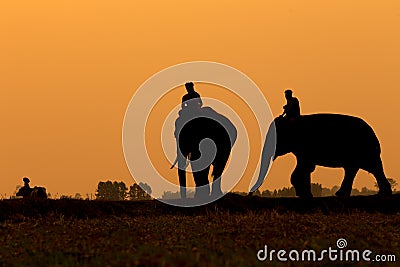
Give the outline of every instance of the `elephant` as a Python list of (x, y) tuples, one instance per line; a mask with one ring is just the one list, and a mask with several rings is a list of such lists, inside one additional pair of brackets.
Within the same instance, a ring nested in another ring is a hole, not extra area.
[[(363, 120), (357, 117), (339, 114), (311, 114), (301, 116), (297, 119), (292, 119), (281, 116), (275, 118), (268, 131), (261, 158), (260, 172), (256, 184), (250, 189), (250, 195), (262, 185), (270, 165), (277, 157), (290, 153), (295, 155), (297, 164), (291, 176), (291, 182), (295, 189), (297, 196), (306, 198), (312, 197), (311, 188), (311, 174), (315, 169), (316, 165), (325, 167), (344, 168), (345, 174), (339, 190), (335, 192), (337, 196), (350, 196), (355, 175), (360, 168), (373, 174), (379, 187), (379, 195), (388, 195), (392, 193), (391, 187), (384, 173), (381, 157), (380, 143), (372, 128)], [(276, 144), (275, 152), (270, 148)]]
[(47, 197), (46, 188), (42, 187), (38, 187), (36, 186), (32, 188), (24, 186), (25, 187), (21, 187), (17, 193), (16, 196), (22, 196), (23, 198), (36, 199), (47, 199)]
[(185, 108), (180, 111), (178, 119), (175, 122), (175, 135), (177, 147), (177, 153), (178, 171), (181, 199), (186, 199), (186, 173), (187, 161), (189, 160), (194, 178), (196, 187), (195, 194), (195, 199), (202, 199), (210, 197), (210, 190), (208, 177), (210, 166), (213, 165), (213, 169), (212, 173), (213, 179), (211, 197), (217, 197), (222, 195), (221, 186), (221, 176), (225, 167), (237, 137), (237, 130), (230, 120), (209, 107), (203, 107), (201, 108)]

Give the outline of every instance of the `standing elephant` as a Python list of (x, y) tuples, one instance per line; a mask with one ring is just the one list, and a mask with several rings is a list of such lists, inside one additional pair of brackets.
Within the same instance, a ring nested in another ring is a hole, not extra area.
[[(352, 186), (355, 176), (359, 169), (366, 170), (375, 176), (379, 189), (379, 194), (388, 195), (392, 193), (391, 186), (385, 176), (380, 155), (381, 151), (379, 142), (373, 130), (366, 122), (359, 118), (346, 115), (334, 114), (313, 114), (302, 116), (295, 121), (281, 116), (275, 119), (268, 132), (262, 155), (260, 171), (257, 182), (250, 191), (250, 194), (259, 188), (263, 182), (272, 160), (291, 152), (296, 156), (297, 164), (291, 176), (291, 182), (295, 189), (298, 196), (303, 197), (312, 197), (310, 186), (311, 173), (315, 170), (316, 165), (328, 167), (342, 167), (346, 172), (340, 188), (336, 193), (337, 196), (347, 196), (351, 194)], [(276, 149), (274, 154), (270, 146), (274, 145), (276, 139)]]
[(46, 188), (42, 187), (38, 187), (36, 186), (32, 188), (30, 187), (29, 182), (30, 184), (30, 180), (27, 176), (23, 178), (24, 186), (20, 188), (16, 194), (16, 196), (22, 196), (23, 198), (38, 199), (46, 199), (47, 197)]
[(46, 188), (42, 187), (38, 187), (36, 186), (32, 188), (22, 187), (21, 187), (17, 193), (16, 196), (22, 196), (23, 198), (32, 199), (47, 199), (47, 197)]
[(213, 178), (212, 190), (211, 197), (217, 197), (222, 195), (221, 186), (221, 176), (230, 155), (231, 150), (236, 140), (237, 134), (237, 130), (230, 120), (215, 111), (209, 107), (201, 108), (189, 108), (183, 109), (179, 112), (179, 116), (175, 123), (175, 136), (177, 144), (177, 152), (178, 172), (181, 198), (186, 198), (186, 174), (187, 160), (191, 161), (190, 162), (196, 186), (195, 198), (206, 198), (210, 196), (210, 190), (208, 177), (210, 166), (213, 165), (213, 170), (212, 174)]

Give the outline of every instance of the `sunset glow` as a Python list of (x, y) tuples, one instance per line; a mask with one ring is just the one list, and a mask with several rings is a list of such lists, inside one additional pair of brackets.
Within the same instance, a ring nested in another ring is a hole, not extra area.
[[(154, 74), (169, 66), (184, 62), (200, 60), (218, 62), (234, 67), (249, 76), (263, 92), (275, 116), (281, 114), (285, 101), (283, 91), (292, 87), (295, 96), (299, 99), (302, 113), (343, 113), (363, 118), (375, 131), (381, 143), (382, 159), (387, 177), (394, 178), (400, 183), (400, 167), (398, 163), (400, 127), (399, 109), (400, 31), (400, 1), (348, 1), (342, 0), (331, 3), (320, 1), (183, 1), (44, 1), (17, 1), (2, 2), (0, 10), (0, 194), (10, 196), (25, 175), (31, 179), (31, 185), (44, 185), (51, 194), (68, 195), (94, 193), (99, 181), (114, 180), (123, 181), (128, 185), (135, 183), (125, 164), (122, 148), (122, 125), (128, 103), (141, 84)], [(262, 189), (272, 189), (290, 185), (290, 175), (295, 165), (295, 156), (286, 156), (276, 161)], [(245, 118), (249, 112), (244, 103), (233, 95), (219, 94), (218, 90), (207, 84), (198, 84), (195, 89), (202, 95), (228, 102)], [(327, 187), (339, 185), (343, 178), (343, 170), (317, 167), (311, 179)], [(182, 86), (167, 94), (158, 108), (166, 115), (168, 109), (179, 105), (185, 90)], [(375, 177), (361, 170), (356, 177), (354, 187), (374, 187)], [(250, 160), (252, 169), (259, 163), (261, 144), (255, 141)], [(151, 121), (155, 136), (160, 139), (162, 122), (158, 117)], [(239, 182), (236, 191), (247, 191), (250, 179)], [(161, 152), (158, 140), (149, 145), (152, 154)], [(169, 172), (169, 162), (160, 164)]]

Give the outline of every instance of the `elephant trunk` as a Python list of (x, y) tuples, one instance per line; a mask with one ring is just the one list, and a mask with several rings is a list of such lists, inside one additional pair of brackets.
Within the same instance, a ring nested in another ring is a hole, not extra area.
[(249, 191), (249, 195), (251, 195), (262, 185), (264, 181), (271, 164), (271, 163), (275, 158), (276, 140), (276, 136), (275, 123), (272, 123), (268, 131), (266, 139), (264, 145), (262, 153), (260, 168), (260, 171), (256, 182)]
[(267, 172), (269, 169), (271, 162), (272, 160), (273, 162), (273, 155), (263, 155), (261, 163), (260, 170), (257, 180), (254, 186), (250, 189), (249, 194), (250, 195), (252, 195), (263, 183), (265, 179)]

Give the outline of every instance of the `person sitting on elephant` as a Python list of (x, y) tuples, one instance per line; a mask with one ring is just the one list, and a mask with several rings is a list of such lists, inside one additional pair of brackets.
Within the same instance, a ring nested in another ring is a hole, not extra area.
[(289, 89), (285, 91), (285, 97), (287, 101), (287, 104), (283, 107), (284, 109), (282, 116), (286, 116), (286, 118), (291, 119), (296, 119), (300, 117), (300, 107), (298, 99), (291, 94), (293, 94), (292, 90)]
[(200, 95), (194, 90), (194, 86), (193, 82), (187, 82), (185, 85), (186, 91), (187, 89), (187, 94), (185, 94), (182, 98), (182, 109), (190, 107), (191, 108), (201, 108), (203, 104)]
[(23, 178), (24, 186), (20, 188), (19, 192), (20, 196), (23, 196), (24, 198), (29, 196), (32, 190), (32, 189), (29, 184), (30, 183), (30, 179), (26, 177)]
[(24, 186), (20, 188), (18, 192), (17, 191), (16, 196), (20, 196), (24, 198), (25, 199), (47, 199), (47, 197), (46, 188), (36, 186), (32, 188), (29, 184), (30, 183), (30, 179), (26, 177), (24, 177), (23, 180), (24, 182)]

